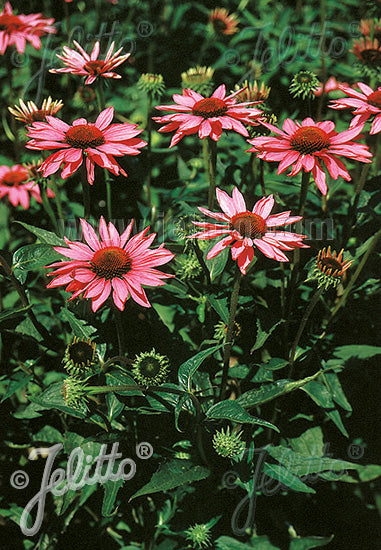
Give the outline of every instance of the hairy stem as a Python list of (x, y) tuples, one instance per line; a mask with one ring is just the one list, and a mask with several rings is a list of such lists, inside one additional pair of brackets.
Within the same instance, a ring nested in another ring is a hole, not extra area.
[(234, 326), (238, 301), (241, 280), (242, 278), (242, 274), (237, 265), (236, 268), (236, 273), (233, 285), (230, 304), (229, 318), (228, 322), (226, 340), (224, 347), (223, 370), (220, 391), (220, 400), (224, 400), (226, 393), (226, 388), (228, 379), (230, 359), (233, 341)]

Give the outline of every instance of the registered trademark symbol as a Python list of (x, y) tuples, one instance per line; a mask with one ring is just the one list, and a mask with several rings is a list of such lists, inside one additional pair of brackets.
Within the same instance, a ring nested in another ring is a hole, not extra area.
[(361, 445), (353, 443), (354, 444), (349, 445), (347, 451), (348, 457), (353, 460), (359, 460), (363, 457), (364, 453), (364, 449)]
[(153, 448), (151, 444), (147, 442), (142, 442), (137, 445), (136, 450), (136, 454), (138, 458), (145, 460), (145, 459), (149, 459), (153, 454)]

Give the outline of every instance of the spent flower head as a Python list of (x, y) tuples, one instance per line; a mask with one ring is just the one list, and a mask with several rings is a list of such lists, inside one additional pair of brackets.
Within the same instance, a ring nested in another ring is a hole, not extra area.
[(237, 103), (241, 103), (255, 101), (264, 101), (268, 99), (271, 89), (271, 88), (265, 85), (262, 81), (259, 87), (257, 80), (253, 82), (246, 80), (241, 84), (236, 84), (234, 91), (235, 92), (240, 90), (240, 93), (236, 97), (237, 99)]
[(62, 363), (64, 368), (69, 374), (83, 377), (90, 374), (95, 363), (95, 358), (96, 344), (89, 338), (82, 338), (74, 337), (73, 342), (69, 344), (66, 348)]
[(303, 100), (307, 98), (315, 98), (314, 91), (319, 88), (320, 83), (317, 77), (313, 72), (307, 70), (303, 70), (295, 74), (291, 82), (289, 89), (290, 92), (293, 97), (301, 97)]
[(308, 279), (306, 280), (316, 280), (317, 282), (318, 288), (324, 287), (325, 290), (331, 287), (336, 288), (345, 277), (346, 271), (354, 261), (350, 260), (344, 261), (343, 256), (343, 249), (338, 253), (335, 251), (331, 252), (331, 249), (329, 245), (328, 249), (324, 248), (319, 251), (317, 258), (309, 272)]
[(132, 373), (136, 381), (140, 384), (147, 387), (161, 385), (167, 377), (169, 370), (169, 362), (167, 357), (156, 353), (155, 349), (153, 349), (149, 352), (144, 352), (137, 355), (132, 366)]
[(202, 269), (195, 253), (192, 250), (189, 254), (182, 256), (176, 256), (176, 264), (177, 266), (175, 271), (177, 276), (181, 280), (190, 280), (195, 278), (199, 276), (202, 270)]
[(225, 35), (230, 35), (234, 34), (238, 32), (238, 28), (239, 20), (235, 14), (229, 14), (228, 10), (224, 8), (216, 8), (211, 11), (209, 17), (209, 21), (213, 29), (216, 34)]
[(225, 432), (223, 429), (216, 432), (213, 438), (213, 446), (216, 453), (225, 458), (232, 458), (238, 455), (243, 451), (245, 447), (245, 443), (241, 439), (242, 432), (234, 433), (230, 433), (230, 427), (228, 426)]

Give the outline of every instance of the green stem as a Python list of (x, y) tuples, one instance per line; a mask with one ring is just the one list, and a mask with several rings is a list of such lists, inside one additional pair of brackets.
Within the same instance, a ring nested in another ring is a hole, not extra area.
[(45, 210), (51, 221), (55, 231), (58, 235), (59, 230), (56, 216), (55, 215), (47, 195), (47, 191), (45, 185), (43, 181), (39, 180), (38, 185), (40, 190), (40, 194), (43, 206)]
[(30, 304), (24, 288), (15, 276), (11, 268), (4, 258), (0, 254), (0, 264), (3, 268), (6, 274), (9, 278), (11, 282), (18, 294), (22, 304), (24, 308), (29, 308), (26, 312), (27, 315), (34, 327), (41, 336), (43, 340), (50, 344), (52, 349), (57, 350), (57, 346), (61, 347), (61, 343), (51, 336), (44, 326), (39, 322), (35, 316), (34, 312), (30, 308)]
[[(110, 181), (109, 172), (105, 167), (104, 174), (106, 190), (106, 204), (108, 220), (111, 221), (112, 219), (112, 197)], [(102, 79), (98, 79), (96, 90), (97, 101), (99, 110), (102, 111), (106, 108), (106, 105), (104, 93), (103, 83)]]
[(242, 274), (237, 265), (236, 268), (236, 273), (233, 285), (230, 304), (229, 318), (228, 322), (226, 340), (224, 347), (223, 370), (220, 391), (220, 400), (224, 400), (226, 393), (226, 388), (228, 379), (230, 359), (233, 341), (234, 326), (239, 294), (241, 280), (242, 278)]
[(207, 140), (207, 146), (203, 148), (204, 150), (204, 156), (205, 168), (208, 174), (209, 185), (208, 202), (208, 209), (213, 210), (214, 205), (216, 182), (216, 174), (217, 152), (217, 143), (209, 137), (203, 139)]
[(310, 179), (310, 172), (306, 172), (303, 170), (302, 174), (301, 189), (299, 201), (298, 215), (303, 216), (304, 214), (306, 201), (308, 192), (308, 188)]
[(60, 196), (60, 191), (55, 180), (55, 179), (54, 175), (50, 180), (52, 189), (54, 192), (55, 196), (55, 200), (57, 211), (59, 221), (60, 220), (64, 220), (64, 213), (62, 203)]
[(81, 175), (82, 190), (83, 196), (84, 214), (84, 218), (88, 221), (90, 217), (91, 208), (90, 193), (90, 185), (87, 179), (87, 175), (86, 162), (84, 158), (80, 171)]
[(296, 336), (292, 345), (289, 357), (289, 362), (291, 367), (290, 371), (289, 378), (292, 379), (293, 370), (295, 359), (296, 350), (305, 327), (309, 317), (324, 291), (324, 287), (320, 287), (322, 288), (317, 289), (312, 299), (309, 303), (307, 308), (306, 308), (304, 313)]
[(115, 306), (114, 309), (114, 313), (117, 335), (118, 340), (119, 356), (123, 356), (125, 355), (126, 345), (125, 336), (123, 326), (122, 312)]
[(365, 184), (368, 174), (370, 170), (371, 164), (364, 164), (356, 187), (355, 194), (352, 205), (350, 207), (348, 213), (344, 231), (343, 234), (342, 248), (345, 248), (347, 243), (350, 238), (353, 228), (353, 223), (355, 218), (358, 205), (360, 199), (361, 193)]
[(370, 255), (376, 247), (379, 240), (381, 236), (381, 228), (374, 236), (371, 242), (367, 251), (364, 255), (361, 261), (352, 277), (345, 290), (342, 296), (332, 312), (329, 322), (331, 321), (343, 304), (347, 298), (349, 293), (360, 274), (366, 263)]
[(152, 170), (152, 154), (151, 150), (152, 134), (152, 120), (151, 116), (152, 106), (152, 98), (150, 92), (147, 95), (147, 118), (146, 122), (147, 136), (147, 147), (146, 151), (147, 169), (146, 191), (147, 195), (147, 204), (151, 209), (151, 192)]
[(194, 239), (190, 242), (192, 242), (195, 253), (199, 263), (206, 278), (208, 286), (212, 285), (211, 284), (210, 273), (204, 260), (202, 251), (201, 250), (196, 239)]

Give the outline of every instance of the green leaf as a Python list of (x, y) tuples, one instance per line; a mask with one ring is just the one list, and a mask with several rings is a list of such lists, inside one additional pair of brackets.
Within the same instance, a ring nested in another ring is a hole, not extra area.
[[(108, 386), (131, 385), (136, 385), (135, 381), (130, 374), (125, 372), (121, 369), (116, 369), (106, 373), (106, 382)], [(122, 391), (117, 390), (115, 393), (126, 396), (142, 396), (144, 395), (140, 390)]]
[(24, 222), (17, 221), (16, 223), (18, 223), (28, 230), (30, 232), (37, 236), (39, 240), (43, 243), (55, 246), (66, 246), (65, 241), (54, 233), (34, 226), (28, 224)]
[(263, 363), (259, 366), (267, 370), (271, 370), (272, 371), (281, 369), (288, 365), (290, 363), (286, 360), (281, 358), (271, 358), (267, 363)]
[(13, 264), (12, 268), (14, 271), (14, 275), (23, 283), (25, 283), (27, 271), (36, 270), (40, 269), (48, 264), (60, 259), (62, 256), (55, 251), (51, 245), (45, 244), (32, 244), (30, 245), (25, 245), (16, 251), (13, 256)]
[(102, 505), (102, 516), (107, 517), (114, 515), (117, 510), (113, 510), (118, 491), (123, 486), (125, 479), (120, 479), (115, 481), (110, 480), (103, 484), (104, 491), (104, 495)]
[(26, 307), (20, 308), (16, 308), (8, 310), (2, 311), (0, 314), (0, 324), (7, 321), (20, 317), (23, 317), (26, 312), (27, 311), (31, 308), (31, 304)]
[(255, 535), (250, 542), (252, 543), (250, 546), (246, 543), (241, 542), (228, 536), (220, 536), (216, 541), (216, 546), (217, 550), (248, 550), (252, 548), (256, 550), (279, 550), (279, 547), (276, 547), (271, 544), (267, 536), (257, 536)]
[(215, 296), (211, 295), (208, 298), (211, 305), (216, 312), (225, 324), (228, 325), (229, 317), (229, 311), (227, 305), (227, 300), (226, 298), (222, 299), (217, 299)]
[(319, 382), (313, 380), (307, 384), (303, 387), (301, 389), (307, 393), (316, 404), (324, 409), (326, 413), (332, 420), (344, 436), (348, 437), (349, 435), (346, 429), (343, 424), (339, 413), (336, 409), (333, 401), (329, 392), (325, 386)]
[(214, 405), (206, 412), (206, 416), (211, 419), (227, 419), (235, 422), (242, 423), (255, 424), (270, 428), (278, 432), (280, 432), (278, 428), (269, 422), (255, 417), (246, 412), (236, 401), (230, 400), (225, 400)]
[(346, 397), (337, 374), (333, 372), (325, 372), (324, 375), (323, 380), (325, 383), (327, 388), (330, 393), (333, 400), (340, 406), (347, 411), (350, 412), (352, 411), (352, 408)]
[(65, 438), (57, 429), (51, 426), (47, 425), (34, 435), (33, 436), (33, 441), (44, 443), (50, 443), (54, 444), (59, 443), (64, 443)]
[(179, 367), (178, 378), (180, 386), (187, 390), (187, 391), (191, 391), (191, 384), (192, 378), (195, 373), (205, 359), (214, 353), (223, 346), (221, 344), (207, 349), (200, 352), (195, 355), (186, 361)]
[(9, 383), (7, 390), (1, 401), (2, 402), (4, 401), (15, 393), (20, 389), (26, 386), (33, 377), (32, 375), (29, 375), (23, 372), (16, 372), (13, 376)]
[(359, 470), (359, 476), (361, 481), (364, 482), (368, 482), (372, 480), (376, 479), (381, 476), (381, 465), (375, 464), (372, 464), (364, 466)]
[(229, 255), (229, 250), (230, 249), (226, 248), (216, 256), (214, 258), (207, 260), (206, 257), (208, 253), (213, 247), (217, 242), (213, 240), (207, 247), (203, 253), (205, 262), (208, 268), (210, 275), (211, 281), (213, 281), (224, 271)]
[(61, 310), (61, 319), (64, 321), (69, 323), (74, 335), (80, 338), (84, 337), (85, 338), (90, 338), (93, 333), (96, 332), (96, 329), (90, 325), (87, 324), (85, 320), (79, 319), (67, 308), (63, 307)]
[(273, 464), (265, 463), (263, 468), (263, 472), (271, 478), (281, 482), (284, 485), (290, 488), (295, 491), (315, 494), (317, 492), (303, 483), (298, 477), (294, 475), (287, 469), (285, 467), (278, 464)]
[(171, 461), (160, 465), (158, 470), (153, 475), (150, 481), (133, 495), (130, 499), (131, 500), (143, 495), (166, 491), (170, 490), (177, 487), (182, 486), (187, 483), (192, 483), (207, 478), (211, 472), (206, 467), (197, 465), (196, 467), (188, 461), (176, 460)]
[(325, 546), (333, 540), (334, 536), (333, 534), (331, 537), (317, 537), (313, 536), (300, 538), (300, 537), (295, 538), (291, 541), (289, 550), (307, 550), (318, 547)]
[(250, 353), (252, 353), (257, 350), (261, 348), (272, 333), (277, 327), (277, 326), (285, 321), (281, 320), (277, 322), (277, 323), (273, 325), (269, 332), (266, 332), (262, 330), (260, 321), (257, 318), (257, 336), (256, 341), (253, 347), (251, 348)]
[(269, 446), (266, 448), (269, 454), (289, 471), (293, 474), (299, 477), (326, 471), (341, 471), (349, 469), (361, 469), (359, 465), (342, 460), (318, 456), (308, 456), (297, 453), (290, 449), (282, 445), (280, 446)]
[(158, 314), (161, 320), (169, 330), (172, 334), (174, 332), (175, 328), (174, 318), (176, 313), (176, 309), (172, 306), (168, 306), (157, 303), (152, 303), (153, 307)]
[(318, 457), (323, 456), (324, 450), (323, 432), (320, 426), (317, 426), (309, 429), (297, 438), (290, 438), (287, 440), (289, 444), (295, 452), (303, 455), (308, 456)]
[(356, 357), (360, 359), (366, 359), (372, 357), (376, 355), (381, 354), (381, 347), (365, 345), (346, 345), (338, 347), (334, 351), (334, 355), (345, 361), (351, 358)]

